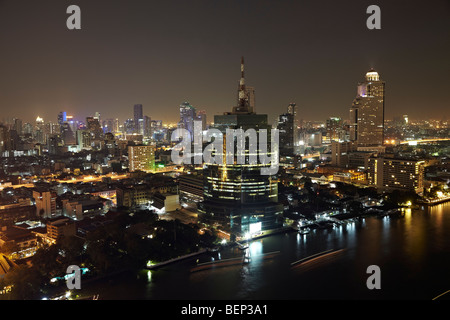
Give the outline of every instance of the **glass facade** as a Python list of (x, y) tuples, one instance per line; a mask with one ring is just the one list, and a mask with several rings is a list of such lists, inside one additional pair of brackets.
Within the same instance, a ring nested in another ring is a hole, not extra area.
[[(249, 160), (250, 155), (249, 138), (247, 138), (244, 149), (245, 157), (245, 164), (238, 164), (236, 151), (234, 157), (234, 164), (226, 164), (205, 163), (204, 172), (204, 201), (199, 206), (199, 212), (202, 219), (210, 223), (217, 223), (229, 230), (233, 234), (239, 237), (257, 230), (264, 231), (281, 227), (283, 208), (278, 202), (278, 184), (277, 177), (273, 175), (261, 175), (261, 168), (270, 165), (261, 163), (251, 164)], [(271, 128), (267, 123), (267, 115), (260, 115), (252, 113), (244, 114), (230, 114), (215, 116), (214, 127), (222, 132), (226, 138), (226, 129), (254, 129), (259, 137), (261, 129), (266, 129), (268, 134), (267, 141), (270, 141), (270, 132)], [(271, 148), (267, 146), (266, 156), (270, 156)], [(236, 140), (234, 144), (235, 152), (237, 149)], [(224, 139), (224, 151), (226, 144), (226, 139)], [(263, 152), (258, 149), (258, 153)]]

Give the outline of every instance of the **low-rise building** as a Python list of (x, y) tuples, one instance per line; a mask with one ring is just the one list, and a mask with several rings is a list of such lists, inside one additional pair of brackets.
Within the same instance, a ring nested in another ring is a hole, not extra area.
[(5, 230), (0, 233), (0, 249), (5, 253), (7, 252), (10, 258), (14, 260), (19, 259), (26, 258), (32, 256), (36, 252), (37, 246), (37, 236), (33, 233), (30, 230), (14, 226), (9, 227)]
[(68, 218), (63, 217), (59, 218), (53, 219), (47, 222), (47, 236), (54, 244), (63, 237), (68, 237), (76, 235), (77, 231), (76, 223)]
[(181, 206), (179, 200), (179, 195), (177, 194), (165, 193), (166, 194), (157, 193), (152, 196), (153, 202), (152, 206), (155, 208), (157, 213), (162, 213), (174, 211), (181, 208)]
[(203, 187), (204, 183), (202, 175), (181, 175), (179, 178), (179, 187), (180, 197), (188, 201), (193, 201), (197, 202), (199, 201), (203, 201)]

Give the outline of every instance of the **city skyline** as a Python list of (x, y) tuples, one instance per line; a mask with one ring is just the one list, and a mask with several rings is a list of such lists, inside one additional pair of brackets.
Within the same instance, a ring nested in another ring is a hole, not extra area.
[[(450, 229), (450, 81), (450, 0), (416, 3), (404, 0), (357, 1), (233, 0), (173, 0), (159, 1), (79, 0), (72, 2), (57, 0), (0, 0), (0, 165), (0, 300), (157, 300), (155, 307), (178, 315), (255, 314), (280, 315), (270, 300), (286, 301), (281, 310), (302, 313), (302, 306), (291, 301), (322, 299), (439, 299), (449, 292), (450, 239), (445, 231)], [(218, 301), (204, 308), (201, 300)], [(159, 301), (172, 300), (167, 308)]]
[(98, 112), (107, 118), (132, 119), (134, 104), (143, 104), (143, 114), (155, 119), (176, 123), (179, 119), (178, 107), (185, 100), (199, 110), (205, 110), (209, 120), (234, 105), (238, 71), (237, 63), (242, 55), (246, 58), (247, 84), (255, 89), (256, 112), (268, 114), (271, 122), (292, 102), (297, 104), (299, 118), (324, 122), (329, 115), (349, 119), (349, 108), (355, 96), (355, 87), (373, 67), (386, 82), (386, 119), (408, 114), (410, 119), (446, 118), (450, 97), (447, 88), (450, 21), (448, 1), (435, 1), (432, 7), (405, 2), (378, 2), (381, 9), (381, 30), (369, 30), (366, 26), (368, 2), (350, 3), (344, 6), (336, 3), (317, 4), (276, 1), (239, 3), (235, 1), (220, 3), (210, 1), (154, 3), (140, 2), (124, 5), (118, 2), (94, 2), (78, 1), (82, 14), (82, 30), (67, 30), (66, 25), (68, 2), (42, 1), (38, 3), (3, 1), (0, 5), (0, 38), (6, 45), (0, 56), (2, 70), (0, 104), (4, 118), (20, 117), (24, 123), (34, 121), (38, 115), (46, 121), (57, 122), (57, 113), (64, 111), (81, 120)]

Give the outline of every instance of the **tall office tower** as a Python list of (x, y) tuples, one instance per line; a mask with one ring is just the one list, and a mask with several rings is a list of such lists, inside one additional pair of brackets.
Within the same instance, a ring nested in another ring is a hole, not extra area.
[(331, 162), (332, 166), (341, 167), (347, 167), (349, 163), (349, 155), (353, 150), (353, 143), (349, 141), (342, 141), (332, 140), (331, 143)]
[(60, 140), (58, 136), (56, 135), (50, 135), (47, 139), (47, 146), (49, 154), (54, 155), (55, 155), (59, 154), (60, 150), (59, 145)]
[(287, 111), (288, 114), (292, 114), (293, 116), (293, 125), (294, 145), (294, 154), (298, 154), (300, 150), (300, 145), (299, 132), (300, 124), (298, 114), (298, 107), (295, 103), (291, 102), (288, 106)]
[(131, 134), (135, 133), (135, 124), (134, 119), (126, 119), (123, 126), (123, 133), (127, 134)]
[(294, 156), (294, 114), (290, 113), (284, 113), (279, 116), (278, 121), (277, 127), (279, 131), (279, 146), (280, 144), (279, 150), (280, 156)]
[(366, 73), (364, 82), (358, 84), (357, 91), (357, 95), (350, 109), (350, 131), (350, 139), (356, 142), (358, 146), (379, 146), (383, 145), (384, 139), (384, 104), (385, 82), (380, 80), (379, 74), (373, 69)]
[(147, 138), (151, 138), (152, 134), (151, 122), (151, 118), (147, 116), (144, 116), (143, 123), (143, 136)]
[(180, 117), (179, 126), (189, 131), (191, 136), (191, 140), (193, 140), (194, 124), (194, 120), (196, 120), (196, 110), (193, 106), (188, 103), (190, 102), (183, 102), (180, 106)]
[(424, 160), (410, 159), (405, 159), (388, 155), (382, 156), (373, 155), (368, 160), (368, 180), (369, 184), (375, 186), (379, 191), (402, 190), (413, 191), (417, 193), (423, 192), (424, 184), (424, 172), (425, 162)]
[(33, 125), (31, 123), (27, 122), (23, 125), (23, 133), (24, 135), (28, 135), (32, 136), (34, 131), (33, 129)]
[(343, 131), (343, 123), (341, 118), (339, 117), (331, 117), (326, 120), (326, 135), (327, 139), (329, 142), (343, 140), (344, 136), (345, 138), (345, 134)]
[(35, 133), (34, 139), (39, 143), (44, 144), (46, 143), (45, 134), (45, 126), (43, 118), (42, 118), (38, 116), (36, 119), (35, 128), (34, 135)]
[(23, 130), (22, 121), (21, 119), (15, 118), (14, 120), (13, 127), (13, 131), (14, 129), (17, 133), (17, 134), (21, 136), (23, 134)]
[(63, 142), (64, 145), (72, 145), (76, 144), (76, 138), (74, 133), (68, 122), (64, 122), (61, 126), (61, 138)]
[(119, 123), (119, 119), (117, 117), (115, 120), (114, 118), (113, 131), (114, 133), (118, 133), (120, 131), (119, 127), (120, 127)]
[[(63, 135), (63, 131), (65, 135), (66, 134), (65, 130), (67, 130), (67, 128), (63, 127), (67, 120), (67, 113), (64, 111), (60, 111), (57, 117), (57, 119), (58, 131), (55, 133)], [(54, 133), (51, 129), (50, 132), (50, 133)], [(62, 136), (62, 140), (64, 141), (64, 139)]]
[(87, 130), (91, 133), (94, 139), (100, 139), (103, 134), (103, 129), (102, 129), (98, 118), (94, 117), (87, 117), (86, 120), (86, 126)]
[[(225, 160), (221, 163), (214, 163), (214, 161), (204, 161), (204, 201), (199, 204), (198, 212), (201, 219), (209, 223), (219, 223), (223, 229), (230, 231), (232, 241), (235, 237), (242, 237), (246, 235), (277, 228), (282, 226), (282, 220), (283, 206), (278, 203), (278, 184), (274, 175), (261, 175), (261, 168), (269, 166), (258, 160), (257, 164), (251, 164), (249, 160), (250, 152), (249, 142), (246, 138), (244, 150), (246, 164), (239, 164), (235, 151), (233, 164), (228, 164)], [(237, 106), (233, 107), (231, 112), (226, 112), (222, 115), (214, 115), (214, 128), (219, 130), (224, 137), (224, 146), (226, 146), (226, 129), (241, 129), (245, 132), (249, 129), (254, 129), (259, 137), (261, 129), (266, 129), (268, 133), (267, 143), (270, 144), (270, 137), (271, 127), (268, 123), (268, 116), (264, 114), (257, 114), (252, 111), (245, 93), (245, 84), (243, 76), (243, 58), (241, 64), (241, 72), (240, 91)], [(268, 145), (264, 157), (271, 153), (271, 149)], [(238, 139), (234, 138), (234, 151)], [(261, 145), (258, 150), (261, 154)]]
[(1, 153), (10, 149), (10, 144), (9, 131), (6, 126), (0, 125), (0, 153)]
[(142, 104), (135, 104), (134, 107), (134, 119), (133, 117), (135, 128), (135, 133), (137, 133), (142, 134), (140, 126), (142, 127), (141, 124), (142, 122), (139, 120), (143, 120), (143, 108)]
[(110, 132), (114, 132), (114, 119), (105, 119), (107, 120), (103, 120), (102, 124), (103, 132), (106, 133)]
[(64, 111), (63, 111), (59, 113), (57, 119), (58, 119), (58, 123), (61, 127), (63, 123), (67, 121), (67, 113)]
[(74, 132), (75, 134), (76, 130), (78, 130), (79, 122), (72, 117), (74, 116), (68, 115), (66, 117), (68, 125), (69, 125), (73, 133)]
[(87, 130), (80, 129), (76, 131), (77, 144), (79, 148), (79, 150), (86, 149), (91, 149), (91, 135), (89, 131)]
[(292, 114), (294, 117), (294, 119), (297, 114), (297, 107), (295, 103), (291, 103), (288, 105), (287, 112), (288, 114)]
[(197, 112), (196, 119), (197, 121), (201, 121), (202, 123), (202, 130), (206, 130), (207, 126), (207, 117), (206, 112), (205, 110), (201, 110)]
[(155, 170), (155, 145), (140, 145), (138, 146), (128, 146), (129, 170), (130, 172), (141, 171), (147, 172), (151, 172)]

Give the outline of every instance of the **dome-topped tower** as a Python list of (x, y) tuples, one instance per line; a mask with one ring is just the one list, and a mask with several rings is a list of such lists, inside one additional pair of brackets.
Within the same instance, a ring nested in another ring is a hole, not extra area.
[(366, 74), (365, 79), (366, 77), (366, 81), (380, 81), (378, 72), (376, 72), (372, 67)]

